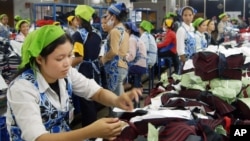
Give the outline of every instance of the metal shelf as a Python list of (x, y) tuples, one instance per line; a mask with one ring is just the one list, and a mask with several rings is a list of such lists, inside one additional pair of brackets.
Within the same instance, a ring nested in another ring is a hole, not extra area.
[[(65, 16), (65, 19), (58, 19), (59, 15), (57, 14), (59, 13), (67, 15), (73, 14), (74, 10), (78, 4), (57, 3), (34, 3), (32, 6), (33, 17), (34, 27), (35, 28), (37, 27), (36, 22), (37, 20), (44, 19), (50, 19), (54, 21), (56, 21), (61, 20), (58, 22), (60, 22), (62, 26), (67, 26), (67, 21)], [(94, 22), (93, 27), (97, 28), (102, 33), (103, 37), (105, 34), (102, 29), (101, 26), (101, 17), (106, 11), (108, 7), (96, 6), (91, 6), (95, 9), (97, 16), (98, 19), (94, 19)]]
[(131, 20), (138, 26), (142, 20), (146, 20), (152, 23), (155, 27), (156, 29), (157, 25), (157, 11), (149, 9), (150, 8), (136, 8), (138, 9), (134, 9), (132, 12)]

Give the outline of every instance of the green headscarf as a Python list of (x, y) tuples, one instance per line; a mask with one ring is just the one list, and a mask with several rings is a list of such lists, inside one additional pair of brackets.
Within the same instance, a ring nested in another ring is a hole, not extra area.
[(176, 17), (178, 15), (172, 12), (168, 12), (165, 17), (165, 18)]
[(26, 20), (19, 20), (16, 25), (15, 28), (18, 32), (20, 29), (20, 27), (22, 23), (26, 23), (30, 24), (30, 22)]
[(203, 22), (206, 20), (204, 19), (200, 17), (201, 18), (198, 18), (193, 22), (193, 26), (196, 28)]
[(226, 13), (223, 13), (219, 15), (219, 19), (221, 19), (227, 15)]
[(14, 18), (15, 21), (19, 21), (23, 19), (22, 18), (20, 15), (16, 15)]
[[(51, 43), (64, 34), (65, 34), (64, 30), (59, 26), (51, 25), (46, 25), (28, 34), (22, 46), (21, 54), (22, 60), (21, 65), (20, 63), (19, 69), (20, 69), (24, 68), (26, 64), (31, 63), (30, 60), (31, 57), (37, 57), (45, 47), (46, 47)], [(31, 66), (32, 68), (34, 64), (30, 64)]]
[(153, 28), (154, 30), (154, 27), (151, 23), (151, 22), (144, 20), (140, 23), (140, 27), (141, 27), (146, 30), (146, 31), (150, 33)]
[(1, 14), (0, 16), (0, 20), (2, 20), (3, 17), (8, 16), (5, 14)]
[(75, 15), (80, 17), (85, 20), (89, 22), (92, 18), (92, 14), (93, 15), (95, 11), (96, 10), (91, 7), (87, 5), (77, 5), (77, 7), (75, 9)]

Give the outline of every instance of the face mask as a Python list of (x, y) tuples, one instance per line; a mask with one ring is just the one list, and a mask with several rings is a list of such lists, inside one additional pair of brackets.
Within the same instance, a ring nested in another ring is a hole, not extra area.
[(93, 24), (93, 20), (94, 19), (90, 20), (90, 24), (92, 25)]
[(114, 24), (114, 20), (109, 19), (107, 23), (106, 22), (107, 26), (112, 27)]

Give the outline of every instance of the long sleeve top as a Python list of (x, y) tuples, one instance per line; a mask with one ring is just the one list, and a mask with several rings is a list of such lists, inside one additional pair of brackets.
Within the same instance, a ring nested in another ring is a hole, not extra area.
[(147, 51), (145, 46), (144, 44), (139, 38), (132, 34), (131, 36), (130, 34), (129, 43), (129, 51), (126, 57), (126, 60), (129, 62), (134, 61), (136, 62), (132, 65), (135, 65), (143, 67), (147, 67), (146, 64)]
[[(33, 83), (28, 80), (24, 79), (16, 79), (13, 84), (10, 85), (11, 89), (8, 89), (7, 95), (8, 101), (12, 111), (15, 115), (18, 125), (22, 130), (22, 134), (25, 138), (23, 139), (29, 141), (33, 141), (41, 135), (49, 132), (45, 128), (41, 116), (41, 110), (39, 105), (40, 97), (40, 93), (45, 93), (47, 97), (53, 106), (59, 111), (66, 111), (65, 106), (67, 108), (66, 101), (70, 99), (66, 88), (66, 83), (64, 78), (58, 80), (58, 83), (60, 91), (60, 101), (58, 95), (50, 86), (40, 72), (36, 72), (36, 78), (39, 88), (39, 90), (35, 87)], [(93, 79), (88, 79), (74, 68), (71, 68), (67, 75), (68, 78), (72, 84), (72, 89), (75, 95), (89, 99), (101, 88)], [(7, 126), (9, 127), (13, 121), (12, 122), (12, 117), (11, 112), (9, 107), (7, 110)]]
[(202, 51), (203, 49), (207, 47), (207, 41), (204, 33), (202, 33), (197, 30), (195, 33), (196, 45), (196, 52)]
[(152, 66), (156, 63), (157, 57), (157, 46), (155, 38), (149, 33), (148, 32), (144, 32), (140, 37), (140, 38), (143, 42), (146, 47), (147, 51), (147, 65)]
[(169, 29), (170, 30), (166, 30), (168, 31), (166, 32), (162, 42), (158, 43), (157, 45), (158, 49), (162, 48), (169, 47), (170, 44), (172, 44), (175, 46), (170, 49), (175, 55), (177, 53), (176, 46), (176, 36), (175, 32)]
[(179, 56), (182, 55), (186, 54), (185, 53), (185, 41), (188, 36), (187, 37), (187, 32), (189, 32), (191, 36), (194, 36), (194, 32), (195, 30), (193, 26), (191, 25), (193, 24), (189, 25), (188, 25), (183, 22), (182, 21), (182, 25), (178, 28), (176, 35), (177, 47), (177, 52)]
[[(120, 23), (110, 31), (108, 36), (107, 41), (109, 43), (109, 47), (110, 47), (109, 51), (104, 54), (103, 58), (103, 62), (104, 64), (108, 61), (112, 60), (116, 55), (119, 55), (121, 59), (119, 60), (118, 65), (119, 67), (128, 68), (127, 64), (125, 60), (122, 59), (126, 57), (129, 47), (129, 35), (126, 31), (125, 33), (125, 28), (122, 23)], [(124, 30), (124, 34), (122, 38), (121, 31), (118, 29), (116, 28), (123, 28)]]

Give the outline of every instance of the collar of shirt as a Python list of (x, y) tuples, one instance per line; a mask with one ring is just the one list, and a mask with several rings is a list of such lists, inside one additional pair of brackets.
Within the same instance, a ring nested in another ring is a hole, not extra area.
[(198, 35), (201, 37), (205, 36), (204, 33), (202, 33), (197, 30), (196, 33)]
[(186, 30), (190, 32), (194, 32), (195, 30), (191, 22), (190, 25), (185, 24), (187, 23), (182, 22), (182, 24)]
[[(49, 85), (48, 83), (40, 72), (41, 71), (37, 71), (36, 74), (36, 78), (39, 88), (39, 93), (43, 93), (47, 91), (49, 89), (51, 89), (52, 90)], [(64, 80), (65, 79), (59, 79), (58, 81), (59, 85), (59, 89), (61, 85), (66, 85), (66, 84)], [(63, 84), (64, 82), (65, 84)]]

